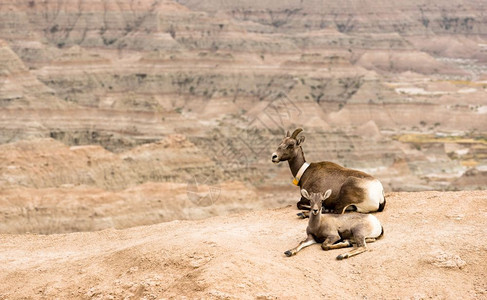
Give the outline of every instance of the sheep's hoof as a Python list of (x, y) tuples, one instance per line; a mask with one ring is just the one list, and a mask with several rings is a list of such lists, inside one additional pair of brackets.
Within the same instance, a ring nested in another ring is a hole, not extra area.
[(330, 250), (330, 246), (326, 245), (322, 245), (321, 248), (325, 251), (326, 251)]
[(306, 215), (302, 212), (298, 213), (297, 212), (297, 216), (303, 219), (307, 218), (306, 217)]
[(336, 259), (338, 260), (342, 260), (348, 258), (348, 255), (346, 254), (341, 254), (337, 256)]
[(288, 257), (292, 256), (292, 252), (289, 250), (287, 251), (285, 251), (284, 254)]

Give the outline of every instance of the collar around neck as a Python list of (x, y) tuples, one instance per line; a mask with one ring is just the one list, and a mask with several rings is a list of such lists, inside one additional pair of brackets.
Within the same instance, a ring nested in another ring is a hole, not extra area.
[(293, 184), (297, 186), (299, 183), (302, 176), (306, 170), (309, 166), (311, 164), (304, 162), (302, 166), (300, 168), (298, 172), (294, 178), (293, 180)]

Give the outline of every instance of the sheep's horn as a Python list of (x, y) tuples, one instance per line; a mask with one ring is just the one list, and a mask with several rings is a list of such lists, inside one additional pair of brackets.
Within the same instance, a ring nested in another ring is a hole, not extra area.
[(303, 129), (301, 128), (296, 129), (293, 133), (292, 132), (291, 138), (296, 139), (296, 138), (299, 133), (303, 131)]

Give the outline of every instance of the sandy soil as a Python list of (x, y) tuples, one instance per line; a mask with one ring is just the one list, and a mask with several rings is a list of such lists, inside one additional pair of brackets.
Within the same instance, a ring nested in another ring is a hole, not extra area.
[(50, 235), (0, 235), (0, 299), (92, 299), (131, 299), (190, 298), (214, 298), (219, 299), (248, 298), (268, 299), (285, 298), (368, 299), (487, 299), (487, 247), (484, 241), (487, 234), (487, 191), (473, 192), (444, 192), (393, 193), (388, 195), (388, 205), (385, 211), (375, 215), (383, 222), (385, 237), (369, 246), (370, 251), (344, 261), (338, 261), (334, 258), (344, 250), (322, 251), (319, 245), (314, 245), (289, 258), (282, 253), (303, 238), (307, 221), (296, 217), (296, 209), (291, 207), (218, 217), (196, 221), (177, 221), (122, 230), (106, 230), (97, 232)]

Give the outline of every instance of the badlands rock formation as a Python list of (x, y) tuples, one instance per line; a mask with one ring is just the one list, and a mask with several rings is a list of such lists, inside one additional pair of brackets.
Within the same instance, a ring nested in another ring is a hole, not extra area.
[[(364, 1), (331, 1), (141, 0), (2, 0), (0, 10), (0, 299), (67, 299), (254, 298), (263, 299), (317, 297), (327, 298), (482, 299), (487, 296), (486, 267), (486, 191), (466, 191), (486, 188), (487, 173), (487, 25), (485, 1), (462, 0)], [(297, 218), (294, 206), (299, 196), (286, 164), (272, 165), (269, 157), (287, 130), (303, 127), (307, 138), (303, 146), (308, 161), (329, 160), (374, 174), (384, 183), (389, 201), (385, 211), (376, 215), (385, 227), (385, 237), (370, 246), (370, 251), (342, 263), (334, 260), (339, 251), (324, 252), (316, 245), (289, 259), (282, 253), (303, 238), (306, 221)]]
[[(218, 213), (207, 208), (197, 211), (213, 195), (221, 201), (219, 212), (278, 206), (295, 201), (297, 190), (290, 185), (290, 174), (286, 164), (272, 165), (269, 158), (286, 130), (303, 127), (307, 138), (304, 148), (308, 161), (329, 160), (372, 173), (381, 179), (388, 191), (484, 189), (487, 169), (487, 107), (485, 102), (487, 53), (485, 5), (482, 1), (352, 1), (336, 4), (319, 1), (194, 1), (150, 0), (130, 1), (4, 0), (0, 6), (0, 157), (1, 179), (4, 207), (4, 224), (29, 224), (3, 227), (2, 232), (38, 232), (45, 233), (125, 227), (183, 218), (204, 218)], [(64, 219), (65, 215), (81, 215), (77, 224), (50, 225), (52, 215)], [(139, 213), (138, 221), (126, 220), (125, 210)], [(72, 195), (73, 206), (59, 205), (65, 195)], [(142, 206), (137, 202), (153, 191), (155, 196)], [(285, 201), (277, 200), (281, 192), (290, 196)], [(132, 198), (128, 196), (134, 189), (142, 194)], [(148, 214), (144, 205), (158, 208)], [(188, 203), (195, 206), (182, 213)]]

